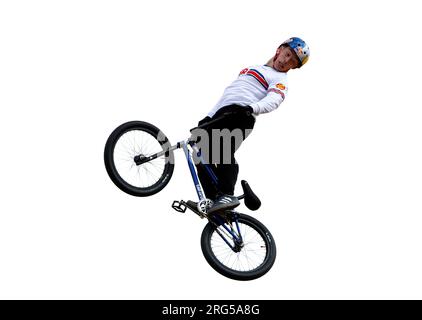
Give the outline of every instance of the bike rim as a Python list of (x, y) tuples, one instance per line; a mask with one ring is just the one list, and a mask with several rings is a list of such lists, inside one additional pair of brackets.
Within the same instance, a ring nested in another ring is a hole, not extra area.
[[(227, 268), (237, 272), (251, 272), (263, 265), (268, 255), (268, 246), (264, 236), (262, 235), (253, 228), (247, 224), (239, 221), (238, 221), (241, 236), (243, 240), (244, 245), (239, 252), (235, 253), (214, 229), (214, 231), (211, 236), (210, 242), (211, 246), (211, 250), (217, 260)], [(231, 235), (229, 237), (227, 232), (222, 226), (218, 226), (218, 230), (225, 235), (226, 240), (234, 247), (234, 242)], [(237, 232), (236, 226), (233, 226), (236, 231)], [(230, 226), (226, 224), (230, 228)]]
[(163, 155), (140, 165), (136, 165), (134, 158), (135, 156), (142, 155), (148, 157), (163, 150), (161, 145), (155, 137), (149, 133), (141, 130), (133, 130), (123, 133), (116, 142), (113, 153), (113, 159), (116, 170), (119, 176), (128, 184), (137, 188), (148, 188), (156, 184), (163, 175), (165, 169), (166, 161), (165, 155)]

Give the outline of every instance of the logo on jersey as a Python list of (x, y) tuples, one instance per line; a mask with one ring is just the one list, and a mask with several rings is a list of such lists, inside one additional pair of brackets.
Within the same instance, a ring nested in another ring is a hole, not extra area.
[(247, 68), (246, 68), (242, 70), (239, 75), (241, 75), (246, 74), (249, 69)]
[(281, 90), (285, 90), (286, 88), (283, 84), (279, 83), (275, 85), (277, 86), (276, 87)]

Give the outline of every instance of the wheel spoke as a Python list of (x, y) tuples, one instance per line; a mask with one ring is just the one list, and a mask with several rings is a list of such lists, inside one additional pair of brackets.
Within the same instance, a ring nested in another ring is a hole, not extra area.
[[(255, 230), (253, 226), (239, 221), (239, 227), (244, 244), (240, 251), (236, 253), (222, 239), (215, 230), (211, 237), (211, 249), (214, 255), (221, 264), (227, 268), (234, 270), (241, 273), (248, 272), (256, 269), (264, 263), (268, 248), (265, 244), (265, 240), (262, 235)], [(223, 234), (231, 239), (230, 235), (227, 235), (227, 231), (220, 226), (218, 228)], [(227, 223), (228, 227), (233, 231), (233, 224)]]
[(124, 133), (118, 140), (115, 145), (114, 152), (114, 162), (118, 173), (122, 179), (132, 186), (139, 188), (148, 188), (156, 184), (162, 177), (166, 167), (165, 158), (162, 156), (137, 166), (134, 161), (134, 156), (143, 156), (147, 157), (164, 150), (161, 145), (154, 136), (147, 132), (140, 130), (131, 130), (131, 131)]

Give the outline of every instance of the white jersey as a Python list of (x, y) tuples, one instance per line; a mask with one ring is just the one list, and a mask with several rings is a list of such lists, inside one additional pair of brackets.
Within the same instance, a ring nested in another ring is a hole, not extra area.
[(275, 110), (281, 103), (284, 99), (287, 92), (287, 73), (279, 72), (271, 67), (259, 65), (243, 69), (240, 73), (238, 78), (229, 86), (225, 90), (222, 97), (214, 107), (207, 115), (211, 117), (222, 107), (234, 104), (242, 106), (251, 106), (253, 109), (253, 114), (256, 115), (269, 112)]

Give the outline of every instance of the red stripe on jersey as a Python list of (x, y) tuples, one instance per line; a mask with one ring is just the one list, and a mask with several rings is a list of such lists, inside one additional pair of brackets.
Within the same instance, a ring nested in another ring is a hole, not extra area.
[(264, 78), (258, 73), (253, 70), (250, 70), (246, 73), (249, 75), (251, 75), (255, 77), (266, 89), (268, 88), (268, 84)]

